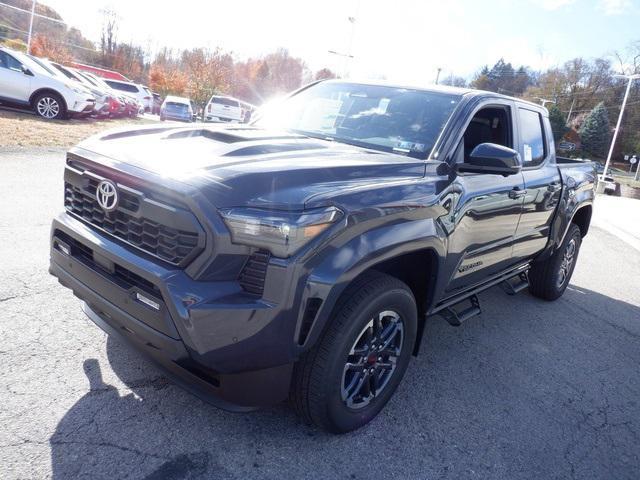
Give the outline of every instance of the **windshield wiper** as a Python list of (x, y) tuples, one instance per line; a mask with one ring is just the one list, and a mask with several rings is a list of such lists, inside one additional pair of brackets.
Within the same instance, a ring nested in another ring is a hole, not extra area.
[(371, 150), (380, 150), (387, 151), (385, 147), (380, 146), (372, 144), (342, 137), (322, 134), (300, 130), (293, 129), (292, 131), (298, 134), (312, 138), (332, 142), (343, 143), (349, 145), (355, 146)]
[(326, 135), (302, 130), (292, 129), (293, 132), (311, 138), (332, 142), (336, 142), (367, 149), (370, 150), (380, 151), (413, 158), (422, 159), (426, 158), (424, 151), (419, 152), (414, 150), (395, 147), (388, 147), (380, 145), (368, 143), (342, 137)]

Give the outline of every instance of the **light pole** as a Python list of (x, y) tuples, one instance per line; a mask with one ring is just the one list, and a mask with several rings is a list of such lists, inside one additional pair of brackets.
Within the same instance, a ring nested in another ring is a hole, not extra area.
[(440, 74), (442, 70), (442, 68), (438, 67), (437, 72), (436, 78), (435, 80), (435, 84), (437, 85), (439, 84), (439, 80)]
[(346, 53), (336, 51), (332, 50), (329, 50), (328, 53), (344, 58), (343, 67), (343, 77), (346, 78), (349, 76), (349, 63), (354, 59), (354, 55), (352, 53), (353, 46), (355, 34), (356, 22), (360, 7), (360, 0), (357, 0), (355, 9), (355, 13), (353, 16), (349, 16), (347, 19), (351, 25), (350, 33), (348, 41), (347, 49)]
[(31, 53), (30, 49), (31, 45), (32, 34), (33, 24), (35, 14), (36, 0), (33, 0), (30, 18), (29, 29), (28, 33), (27, 50), (27, 54)]
[(640, 74), (634, 74), (632, 75), (615, 75), (616, 77), (623, 78), (627, 78), (628, 81), (624, 97), (619, 115), (614, 133), (603, 172), (603, 177), (607, 174), (614, 148), (621, 124), (622, 119), (632, 84), (633, 80), (640, 78)]
[(328, 50), (328, 53), (334, 55), (345, 58), (345, 63), (343, 66), (343, 77), (346, 78), (348, 71), (347, 72), (346, 62), (349, 60), (354, 58), (354, 56), (350, 54), (343, 53), (332, 50)]

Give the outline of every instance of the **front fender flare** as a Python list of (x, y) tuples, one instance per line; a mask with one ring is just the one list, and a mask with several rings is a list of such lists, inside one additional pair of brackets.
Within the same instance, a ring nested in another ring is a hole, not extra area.
[[(304, 287), (295, 336), (298, 341), (298, 347), (302, 350), (306, 350), (316, 343), (326, 326), (337, 301), (345, 289), (353, 280), (364, 272), (383, 262), (408, 253), (432, 249), (440, 260), (445, 257), (446, 247), (446, 236), (433, 217), (404, 223), (386, 225), (366, 232), (353, 238), (324, 257), (314, 268), (308, 277)], [(322, 303), (305, 338), (301, 340), (300, 336), (307, 307), (311, 298), (321, 298)]]

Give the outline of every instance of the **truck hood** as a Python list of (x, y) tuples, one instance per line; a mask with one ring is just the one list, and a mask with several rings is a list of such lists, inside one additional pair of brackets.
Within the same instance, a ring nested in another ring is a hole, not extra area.
[(156, 126), (108, 132), (89, 138), (76, 147), (75, 152), (82, 156), (82, 150), (96, 154), (118, 169), (131, 172), (131, 167), (157, 178), (180, 182), (198, 188), (216, 207), (254, 206), (296, 210), (330, 204), (337, 196), (375, 186), (376, 189), (421, 178), (425, 173), (425, 161), (403, 156), (303, 136), (283, 131), (277, 131), (242, 125), (215, 125), (187, 127)]

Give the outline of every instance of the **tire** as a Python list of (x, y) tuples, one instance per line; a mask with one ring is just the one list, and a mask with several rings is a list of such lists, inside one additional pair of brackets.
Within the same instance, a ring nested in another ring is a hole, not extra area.
[[(415, 343), (417, 328), (417, 315), (416, 302), (410, 289), (402, 282), (393, 277), (377, 272), (372, 272), (364, 275), (348, 287), (338, 303), (323, 335), (316, 345), (295, 364), (290, 395), (290, 402), (298, 414), (308, 423), (314, 424), (332, 433), (343, 433), (357, 429), (371, 421), (382, 409), (394, 393), (406, 371)], [(373, 355), (371, 346), (377, 344), (379, 353)], [(374, 388), (373, 377), (379, 382), (376, 393)]]
[(550, 301), (558, 299), (564, 292), (569, 283), (576, 264), (582, 239), (581, 232), (577, 225), (571, 224), (569, 228), (562, 244), (550, 257), (543, 261), (534, 263), (529, 272), (529, 290), (532, 295)]
[(42, 118), (49, 120), (67, 119), (67, 113), (66, 106), (62, 97), (57, 94), (45, 92), (36, 96), (33, 103), (33, 107), (36, 114)]

